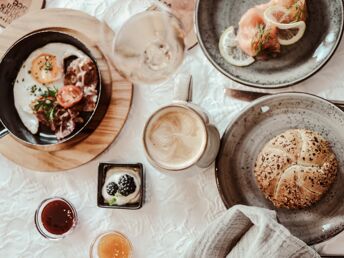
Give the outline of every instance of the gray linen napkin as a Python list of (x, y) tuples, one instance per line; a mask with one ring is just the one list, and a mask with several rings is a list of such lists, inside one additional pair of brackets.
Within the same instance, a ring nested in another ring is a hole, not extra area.
[(189, 247), (184, 258), (249, 258), (253, 257), (258, 258), (275, 258), (300, 257), (304, 258), (313, 257), (320, 257), (314, 250), (305, 243), (295, 237), (283, 226), (277, 222), (275, 211), (255, 207), (251, 207), (238, 205), (231, 208), (209, 225), (203, 233), (197, 237)]

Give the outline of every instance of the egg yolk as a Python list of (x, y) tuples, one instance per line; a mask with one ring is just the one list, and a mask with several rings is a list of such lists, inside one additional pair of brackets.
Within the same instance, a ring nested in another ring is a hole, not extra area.
[(58, 79), (60, 74), (60, 68), (57, 63), (57, 59), (56, 56), (50, 54), (44, 53), (38, 56), (32, 61), (31, 74), (32, 76), (37, 82), (42, 83), (49, 83), (54, 81)]

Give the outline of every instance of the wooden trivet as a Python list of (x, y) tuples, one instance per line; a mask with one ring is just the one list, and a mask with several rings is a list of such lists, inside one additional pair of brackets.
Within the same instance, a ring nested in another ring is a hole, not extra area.
[[(13, 43), (22, 37), (32, 32), (47, 29), (51, 29), (61, 31), (75, 36), (83, 42), (91, 51), (96, 60), (102, 75), (102, 83), (112, 83), (112, 95), (109, 107), (105, 116), (98, 127), (91, 135), (81, 142), (68, 149), (52, 152), (47, 152), (35, 150), (24, 146), (16, 141), (9, 134), (0, 140), (0, 153), (14, 162), (22, 166), (33, 170), (44, 171), (60, 171), (75, 168), (92, 160), (106, 149), (115, 139), (124, 125), (130, 109), (133, 91), (133, 87), (131, 83), (121, 77), (104, 54), (110, 53), (113, 33), (110, 29), (94, 17), (79, 11), (55, 8), (42, 10), (30, 13), (16, 20), (9, 26), (5, 29), (0, 38), (0, 57), (4, 54)], [(104, 33), (104, 37), (100, 37), (100, 33)]]

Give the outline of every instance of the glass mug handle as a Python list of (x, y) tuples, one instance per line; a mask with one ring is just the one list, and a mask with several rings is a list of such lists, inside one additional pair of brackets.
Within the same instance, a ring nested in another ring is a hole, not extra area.
[(186, 102), (190, 103), (192, 102), (193, 84), (193, 80), (191, 75), (189, 75), (188, 82), (188, 83), (186, 86), (185, 84), (180, 82), (182, 80), (177, 81), (174, 87), (174, 91), (173, 98), (174, 102)]
[(185, 86), (185, 83), (181, 83), (181, 81), (185, 81), (185, 77), (182, 78), (177, 81), (174, 87), (174, 93), (173, 102), (179, 104), (185, 105), (188, 106), (197, 112), (203, 119), (206, 124), (210, 123), (209, 122), (209, 119), (206, 113), (204, 113), (200, 107), (193, 103), (192, 104), (193, 94), (193, 80), (192, 75), (188, 75), (188, 82)]
[(208, 137), (208, 143), (204, 152), (201, 158), (197, 163), (197, 166), (201, 168), (206, 168), (210, 166), (213, 163), (217, 156), (220, 146), (220, 142), (221, 142), (220, 138), (220, 134), (217, 128), (213, 124), (209, 124), (207, 125)]

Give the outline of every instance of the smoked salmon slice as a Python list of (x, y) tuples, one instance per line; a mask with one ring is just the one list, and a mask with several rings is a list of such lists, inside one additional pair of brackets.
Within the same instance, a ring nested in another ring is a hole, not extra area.
[(279, 5), (284, 7), (288, 9), (289, 11), (288, 19), (283, 22), (292, 23), (290, 22), (306, 21), (307, 17), (307, 9), (306, 0), (271, 0), (269, 4), (270, 5)]
[(239, 22), (239, 28), (237, 36), (237, 41), (241, 49), (247, 54), (253, 57), (258, 56), (264, 56), (269, 53), (278, 53), (280, 50), (280, 45), (277, 39), (277, 28), (273, 26), (267, 25), (264, 20), (263, 14), (265, 10), (269, 7), (269, 4), (263, 4), (250, 9), (244, 14)]
[(280, 52), (280, 44), (278, 40), (278, 28), (270, 24), (267, 24), (264, 19), (264, 13), (266, 9), (273, 5), (279, 5), (288, 9), (288, 15), (285, 16), (283, 22), (288, 23), (300, 21), (305, 21), (307, 15), (306, 0), (272, 0), (265, 4), (255, 6), (247, 11), (240, 19), (238, 33), (236, 38), (239, 46), (247, 55), (260, 58), (265, 60), (268, 56), (272, 56)]

